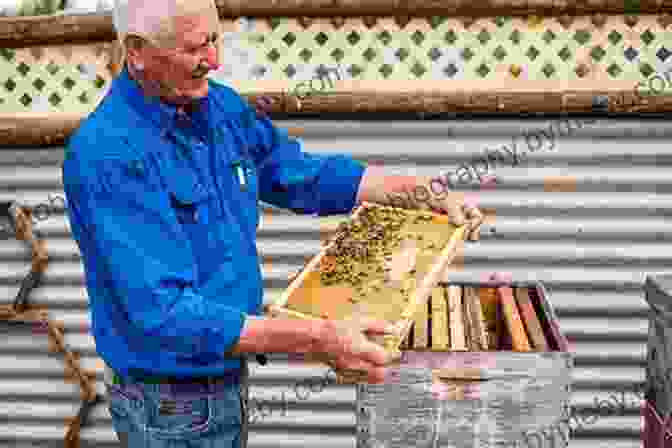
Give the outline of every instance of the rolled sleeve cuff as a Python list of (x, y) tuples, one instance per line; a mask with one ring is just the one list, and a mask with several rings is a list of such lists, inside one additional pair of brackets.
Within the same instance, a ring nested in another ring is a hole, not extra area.
[(320, 176), (319, 189), (319, 215), (323, 216), (335, 214), (343, 214), (348, 213), (354, 208), (359, 187), (366, 167), (363, 163), (346, 156), (331, 156), (326, 162), (324, 168), (326, 175)]
[(243, 330), (245, 321), (247, 318), (247, 314), (243, 312), (238, 313), (233, 313), (227, 317), (227, 321), (223, 331), (218, 335), (221, 337), (214, 339), (217, 341), (212, 348), (215, 354), (220, 358), (227, 353), (229, 353), (239, 341)]

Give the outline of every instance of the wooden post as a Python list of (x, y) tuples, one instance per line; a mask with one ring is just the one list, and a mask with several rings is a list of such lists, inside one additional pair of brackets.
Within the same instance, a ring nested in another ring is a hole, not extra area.
[(495, 288), (482, 287), (478, 289), (481, 306), (483, 311), (488, 339), (488, 350), (497, 350), (499, 347), (499, 342), (501, 335), (503, 332), (501, 320), (499, 317), (498, 308), (498, 301)]
[(529, 292), (528, 288), (515, 288), (515, 295), (516, 301), (527, 330), (534, 351), (542, 351), (540, 352), (550, 351), (539, 319), (529, 296)]
[(499, 287), (497, 290), (500, 299), (505, 322), (510, 334), (514, 351), (527, 352), (531, 351), (530, 344), (513, 296), (513, 290), (509, 287)]
[(477, 289), (473, 287), (464, 287), (464, 300), (467, 317), (469, 322), (471, 347), (470, 347), (472, 351), (484, 351), (488, 350), (489, 344), (484, 315)]
[(431, 299), (432, 327), (432, 351), (444, 351), (449, 348), (448, 319), (448, 308), (443, 287), (437, 287), (433, 290)]
[(450, 346), (451, 351), (467, 351), (466, 336), (464, 322), (464, 315), (462, 311), (462, 287), (455, 285), (450, 285), (448, 288), (448, 302), (450, 326)]
[(428, 335), (428, 304), (423, 304), (426, 306), (420, 306), (413, 316), (414, 324), (414, 333), (413, 348), (417, 350), (420, 349), (427, 349), (429, 340)]

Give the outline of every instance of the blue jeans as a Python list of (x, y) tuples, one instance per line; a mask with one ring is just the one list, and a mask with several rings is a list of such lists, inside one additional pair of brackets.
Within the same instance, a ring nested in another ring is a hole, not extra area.
[(204, 384), (148, 384), (126, 380), (123, 385), (106, 383), (109, 401), (109, 408), (114, 429), (123, 447), (132, 448), (247, 448), (247, 410), (248, 390), (247, 379), (248, 373), (246, 360), (244, 360), (240, 381), (233, 381)]

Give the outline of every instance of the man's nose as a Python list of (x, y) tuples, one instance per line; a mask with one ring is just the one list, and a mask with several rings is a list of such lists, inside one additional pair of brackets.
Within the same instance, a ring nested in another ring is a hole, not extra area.
[(208, 64), (212, 70), (217, 70), (219, 67), (217, 49), (217, 47), (213, 45), (209, 45), (207, 49), (207, 60)]

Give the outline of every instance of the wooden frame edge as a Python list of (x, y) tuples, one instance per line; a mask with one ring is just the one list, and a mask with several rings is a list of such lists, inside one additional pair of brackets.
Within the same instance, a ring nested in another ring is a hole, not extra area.
[[(328, 120), (328, 114), (340, 115), (345, 114), (406, 113), (419, 114), (422, 118), (426, 115), (513, 114), (533, 115), (542, 114), (659, 114), (672, 112), (672, 95), (640, 97), (635, 90), (629, 91), (595, 92), (567, 92), (560, 94), (552, 92), (484, 92), (480, 93), (458, 92), (453, 93), (409, 92), (370, 93), (362, 92), (330, 94), (324, 97), (306, 98), (298, 108), (296, 103), (285, 101), (282, 94), (277, 92), (246, 94), (240, 94), (252, 106), (259, 97), (265, 96), (274, 100), (274, 104), (268, 108), (267, 113), (315, 116)], [(63, 113), (37, 114), (29, 112), (0, 114), (0, 146), (25, 146), (62, 145), (89, 113), (76, 115)], [(301, 137), (302, 129), (289, 129), (289, 136)]]
[(501, 15), (512, 16), (538, 15), (542, 16), (563, 15), (583, 15), (595, 13), (612, 14), (662, 14), (672, 10), (672, 5), (664, 0), (639, 0), (638, 4), (627, 7), (625, 2), (617, 0), (579, 0), (575, 1), (563, 0), (485, 0), (477, 2), (462, 0), (277, 0), (270, 2), (263, 0), (215, 0), (220, 17), (252, 16), (256, 17), (291, 16), (317, 17), (334, 16), (407, 16), (411, 17), (426, 16), (451, 16), (460, 15), (476, 17), (484, 17)]
[[(668, 16), (672, 14), (672, 4), (667, 0), (639, 0), (637, 6), (627, 7), (625, 2), (617, 0), (581, 0), (577, 2), (566, 0), (485, 0), (481, 2), (468, 2), (464, 0), (359, 0), (355, 2), (351, 0), (277, 0), (270, 2), (263, 0), (216, 0), (219, 18), (258, 17), (297, 17), (307, 22), (309, 17), (333, 17), (338, 20), (347, 17), (362, 17), (366, 22), (381, 17), (398, 17), (402, 18), (442, 16), (446, 17), (463, 16), (472, 18), (506, 16), (572, 16), (601, 14), (616, 15), (631, 15), (652, 14)], [(111, 12), (80, 14), (69, 14), (61, 12), (56, 14), (35, 16), (0, 17), (0, 48), (14, 48), (34, 45), (116, 40)]]

